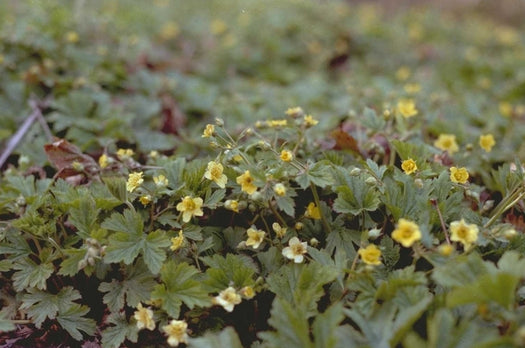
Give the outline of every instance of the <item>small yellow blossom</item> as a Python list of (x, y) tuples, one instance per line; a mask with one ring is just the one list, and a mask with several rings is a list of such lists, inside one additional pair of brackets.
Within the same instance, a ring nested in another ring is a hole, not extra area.
[(177, 347), (181, 343), (187, 343), (188, 338), (187, 329), (187, 322), (180, 320), (171, 320), (169, 324), (162, 327), (163, 331), (168, 335), (167, 341), (169, 345), (173, 347)]
[(289, 162), (292, 161), (293, 157), (293, 153), (290, 151), (285, 149), (281, 151), (280, 155), (280, 159), (285, 162)]
[(479, 145), (487, 152), (491, 152), (492, 148), (496, 143), (494, 138), (492, 134), (488, 134), (484, 135), (481, 135), (479, 139)]
[(77, 33), (73, 31), (68, 31), (65, 36), (65, 40), (69, 43), (76, 43), (79, 41), (79, 37), (78, 33)]
[(283, 120), (268, 120), (266, 121), (266, 125), (269, 127), (283, 127), (287, 126), (287, 120), (285, 119), (281, 119)]
[(450, 180), (455, 183), (458, 183), (463, 184), (467, 183), (469, 176), (469, 174), (466, 168), (464, 167), (459, 168), (455, 167), (451, 167), (450, 170)]
[(226, 311), (231, 312), (233, 311), (235, 305), (240, 304), (242, 300), (241, 296), (239, 295), (233, 287), (228, 287), (228, 288), (220, 292), (219, 295), (214, 298), (214, 302), (219, 305), (223, 307)]
[(407, 118), (415, 116), (418, 114), (418, 109), (417, 111), (416, 106), (413, 100), (409, 99), (403, 99), (398, 101), (397, 106), (397, 112), (403, 116), (405, 118)]
[(138, 329), (140, 330), (144, 328), (146, 328), (151, 331), (155, 329), (155, 322), (153, 316), (153, 311), (148, 307), (149, 308), (144, 308), (140, 302), (137, 307), (137, 309), (134, 313), (134, 317), (137, 322), (136, 324)]
[(246, 299), (250, 299), (254, 297), (255, 296), (255, 292), (253, 288), (250, 286), (244, 286), (239, 292), (241, 295), (242, 296), (246, 298)]
[(447, 134), (440, 134), (438, 138), (434, 143), (434, 146), (440, 149), (441, 150), (446, 151), (451, 155), (460, 150), (456, 142), (456, 137), (455, 135)]
[(249, 194), (253, 194), (257, 189), (253, 182), (254, 181), (252, 176), (251, 175), (249, 170), (246, 170), (243, 174), (237, 177), (236, 180), (237, 184), (241, 185), (241, 190)]
[(287, 229), (286, 227), (282, 227), (279, 223), (275, 222), (272, 224), (272, 228), (273, 230), (279, 238), (283, 238), (287, 231)]
[(288, 108), (285, 112), (286, 115), (290, 117), (295, 118), (300, 117), (304, 115), (304, 112), (302, 108), (300, 107), (291, 107), (293, 108)]
[(159, 152), (155, 150), (152, 150), (148, 155), (151, 159), (155, 159), (159, 156)]
[(304, 215), (307, 217), (314, 219), (321, 219), (321, 214), (319, 209), (320, 208), (316, 206), (314, 202), (310, 202), (308, 206)]
[(294, 228), (298, 231), (302, 230), (304, 228), (304, 224), (301, 222), (296, 222), (294, 226)]
[(422, 236), (419, 228), (417, 224), (409, 220), (401, 218), (399, 220), (397, 228), (393, 231), (392, 236), (393, 239), (401, 244), (405, 247), (411, 247), (416, 241), (420, 240)]
[(134, 173), (130, 173), (128, 177), (128, 180), (126, 186), (128, 192), (132, 192), (140, 186), (144, 181), (143, 176), (143, 172), (136, 172)]
[(181, 202), (177, 204), (176, 209), (183, 213), (183, 222), (189, 222), (193, 216), (203, 216), (203, 212), (201, 208), (203, 203), (202, 197), (193, 198), (189, 196), (185, 196)]
[(404, 87), (405, 92), (410, 94), (414, 94), (418, 93), (421, 89), (421, 87), (419, 84), (415, 83), (408, 83), (410, 84), (406, 84)]
[(501, 115), (505, 117), (509, 117), (512, 116), (513, 110), (513, 106), (508, 102), (500, 102), (499, 105), (499, 111)]
[(237, 163), (241, 163), (243, 161), (243, 157), (239, 154), (237, 154), (232, 157), (233, 161), (235, 161)]
[(183, 244), (185, 239), (182, 230), (179, 230), (178, 235), (177, 237), (172, 237), (171, 240), (172, 245), (171, 243), (170, 249), (173, 251), (175, 251), (182, 247)]
[(376, 245), (372, 244), (370, 244), (365, 249), (361, 248), (357, 251), (362, 260), (368, 265), (380, 265), (381, 263), (380, 259), (381, 255), (381, 251)]
[(167, 186), (169, 182), (167, 178), (163, 175), (161, 174), (157, 176), (155, 176), (154, 175), (153, 180), (156, 186), (160, 188), (165, 187)]
[(152, 202), (152, 197), (149, 195), (144, 195), (139, 198), (139, 201), (145, 206)]
[(304, 122), (307, 127), (311, 127), (317, 125), (319, 121), (315, 119), (314, 119), (312, 115), (305, 115), (304, 118)]
[(282, 183), (278, 183), (274, 185), (273, 189), (276, 195), (281, 196), (285, 196), (286, 192), (286, 188)]
[(212, 124), (207, 124), (203, 132), (202, 137), (205, 138), (212, 137), (214, 135), (215, 131), (215, 126)]
[(123, 161), (131, 159), (134, 154), (134, 151), (131, 149), (118, 149), (117, 152), (117, 156), (119, 159), (119, 160)]
[(98, 162), (99, 164), (102, 169), (106, 168), (109, 164), (109, 157), (105, 154), (103, 154), (99, 157)]
[(227, 25), (223, 20), (219, 19), (216, 19), (211, 22), (210, 27), (212, 34), (216, 35), (220, 35), (227, 31)]
[(443, 256), (447, 257), (451, 255), (454, 250), (454, 248), (449, 244), (443, 244), (438, 247), (438, 252)]
[(408, 67), (404, 66), (401, 66), (396, 72), (396, 78), (401, 81), (405, 81), (410, 77), (411, 73), (410, 69)]
[(236, 200), (226, 200), (224, 204), (224, 206), (225, 208), (233, 211), (237, 213), (239, 212), (239, 202)]
[(227, 178), (225, 174), (223, 174), (223, 168), (222, 164), (214, 161), (212, 161), (208, 163), (206, 172), (205, 172), (204, 176), (206, 179), (214, 181), (220, 188), (225, 188), (225, 186), (227, 182)]
[(179, 35), (180, 29), (176, 22), (170, 22), (166, 23), (165, 23), (161, 29), (160, 33), (160, 37), (164, 40), (168, 40), (173, 39)]
[(289, 241), (289, 246), (284, 248), (282, 251), (282, 255), (289, 259), (293, 259), (295, 263), (302, 263), (304, 259), (304, 254), (308, 253), (307, 252), (307, 242), (302, 242), (296, 237), (292, 237)]
[(252, 249), (257, 249), (264, 240), (265, 234), (266, 234), (264, 231), (256, 229), (254, 227), (247, 229), (247, 232), (248, 238), (246, 242), (246, 246), (251, 246), (254, 248)]
[(462, 219), (459, 221), (455, 221), (450, 224), (451, 237), (451, 241), (459, 242), (463, 244), (464, 248), (466, 251), (470, 249), (473, 243), (477, 242), (478, 236), (478, 226), (474, 224), (468, 224)]
[(410, 159), (405, 160), (402, 162), (401, 167), (405, 173), (405, 174), (409, 175), (417, 171), (418, 168), (416, 163), (413, 159), (409, 158)]

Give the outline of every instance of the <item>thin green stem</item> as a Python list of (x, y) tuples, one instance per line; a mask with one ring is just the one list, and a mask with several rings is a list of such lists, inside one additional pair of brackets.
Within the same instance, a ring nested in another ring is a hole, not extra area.
[(503, 199), (498, 205), (495, 210), (493, 214), (489, 220), (484, 226), (486, 228), (490, 227), (503, 213), (512, 207), (525, 197), (525, 187), (518, 187), (515, 191)]

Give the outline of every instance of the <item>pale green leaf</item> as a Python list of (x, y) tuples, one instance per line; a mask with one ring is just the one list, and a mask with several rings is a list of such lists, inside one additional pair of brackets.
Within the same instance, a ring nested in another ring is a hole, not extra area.
[(29, 258), (25, 258), (18, 261), (13, 264), (13, 269), (19, 270), (12, 275), (13, 287), (18, 291), (22, 291), (29, 287), (35, 287), (39, 289), (46, 289), (47, 286), (46, 281), (54, 272), (54, 267), (52, 263), (43, 263), (37, 264)]
[(67, 310), (59, 312), (61, 313), (56, 318), (59, 323), (74, 339), (78, 341), (82, 340), (82, 335), (81, 331), (85, 333), (90, 336), (94, 334), (96, 329), (96, 322), (92, 319), (83, 316), (89, 312), (89, 308), (86, 306), (82, 306), (78, 304), (73, 304)]
[(236, 332), (232, 327), (227, 327), (218, 333), (208, 332), (204, 336), (196, 338), (191, 338), (188, 343), (188, 348), (226, 348), (224, 347), (233, 348), (241, 348), (243, 347)]

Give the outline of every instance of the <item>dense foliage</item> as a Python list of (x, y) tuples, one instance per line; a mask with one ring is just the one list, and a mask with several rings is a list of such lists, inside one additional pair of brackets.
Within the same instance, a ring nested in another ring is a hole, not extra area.
[(339, 1), (248, 0), (194, 1), (52, 1), (8, 1), (0, 3), (0, 136), (2, 168), (0, 180), (0, 340), (10, 346), (96, 346), (111, 347), (187, 345), (191, 347), (508, 347), (525, 345), (525, 230), (524, 217), (525, 99), (525, 28), (499, 22), (474, 11), (462, 15), (416, 7), (393, 13), (368, 4), (354, 5)]

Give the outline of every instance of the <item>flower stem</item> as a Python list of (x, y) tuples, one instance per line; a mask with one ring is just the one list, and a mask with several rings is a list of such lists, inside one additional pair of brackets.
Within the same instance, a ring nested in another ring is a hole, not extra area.
[(332, 232), (330, 227), (327, 221), (325, 216), (322, 211), (319, 197), (316, 186), (312, 183), (310, 183), (310, 185), (315, 203), (319, 211), (321, 218), (322, 223), (326, 230), (327, 235), (328, 234)]

